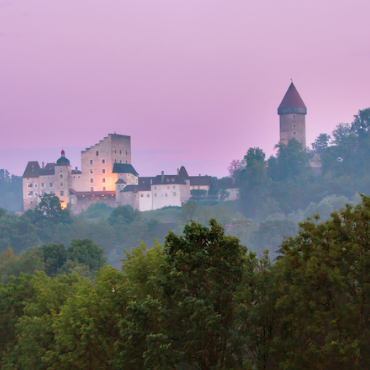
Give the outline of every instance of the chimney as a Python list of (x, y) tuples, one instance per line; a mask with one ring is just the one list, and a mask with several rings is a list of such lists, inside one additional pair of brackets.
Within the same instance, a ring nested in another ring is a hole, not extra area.
[(150, 180), (150, 184), (152, 184), (152, 177)]
[(161, 171), (161, 181), (163, 184), (164, 180), (164, 171)]
[(42, 162), (42, 168), (44, 168), (44, 162)]
[(76, 172), (78, 169), (78, 167), (75, 167)]
[(179, 169), (177, 169), (177, 175), (179, 175)]
[(198, 175), (201, 176), (201, 174)]

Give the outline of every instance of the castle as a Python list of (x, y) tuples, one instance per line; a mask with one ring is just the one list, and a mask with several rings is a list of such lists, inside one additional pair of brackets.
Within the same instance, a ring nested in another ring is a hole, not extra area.
[[(184, 166), (173, 175), (165, 175), (164, 172), (154, 177), (140, 177), (131, 163), (131, 145), (130, 136), (110, 134), (93, 146), (81, 152), (81, 170), (73, 169), (63, 150), (59, 159), (54, 163), (41, 164), (41, 168), (37, 161), (28, 162), (23, 175), (23, 210), (35, 209), (42, 195), (46, 193), (58, 195), (63, 209), (70, 205), (71, 213), (78, 213), (84, 210), (93, 202), (103, 202), (113, 207), (121, 205), (128, 205), (141, 211), (148, 211), (170, 206), (181, 206), (191, 198), (191, 190), (204, 190), (208, 192), (211, 186), (212, 180), (211, 176), (189, 176)], [(293, 137), (306, 147), (305, 118), (307, 109), (292, 81), (278, 109), (278, 113), (280, 117), (280, 141), (285, 144)], [(238, 190), (236, 184), (231, 182), (226, 190), (228, 194), (227, 200), (237, 200)]]

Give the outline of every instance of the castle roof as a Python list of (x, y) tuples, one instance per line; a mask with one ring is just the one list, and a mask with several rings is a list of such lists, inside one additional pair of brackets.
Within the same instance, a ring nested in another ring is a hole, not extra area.
[(61, 152), (61, 157), (57, 160), (56, 164), (59, 166), (63, 166), (64, 165), (68, 166), (70, 165), (70, 161), (65, 157), (65, 152), (63, 149)]
[(150, 191), (151, 189), (150, 185), (146, 184), (143, 184), (139, 185), (128, 185), (120, 192), (131, 192), (136, 193), (140, 191)]
[(153, 185), (168, 184), (168, 185), (173, 184), (186, 184), (186, 182), (184, 178), (179, 175), (157, 175), (157, 176), (153, 178), (152, 183)]
[(281, 103), (278, 108), (278, 113), (279, 115), (283, 114), (294, 113), (303, 114), (307, 114), (307, 109), (295, 86), (292, 81)]
[(23, 175), (23, 178), (34, 178), (39, 177), (40, 167), (38, 162), (36, 161), (29, 161), (27, 165)]
[(210, 176), (190, 176), (190, 185), (193, 186), (211, 186), (212, 181), (212, 177)]
[(179, 176), (183, 178), (184, 179), (189, 179), (189, 175), (188, 175), (187, 171), (184, 166), (181, 166), (181, 167), (179, 171)]
[(138, 176), (138, 174), (132, 165), (130, 164), (114, 163), (113, 168), (113, 173), (130, 173), (136, 176)]

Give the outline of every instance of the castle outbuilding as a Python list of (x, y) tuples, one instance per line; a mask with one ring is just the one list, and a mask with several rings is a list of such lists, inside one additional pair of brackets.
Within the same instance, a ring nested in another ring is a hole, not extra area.
[(307, 109), (295, 86), (292, 81), (278, 109), (278, 114), (280, 117), (280, 140), (283, 144), (287, 145), (290, 139), (294, 138), (303, 145), (304, 149), (306, 146), (306, 140), (305, 117), (307, 113)]

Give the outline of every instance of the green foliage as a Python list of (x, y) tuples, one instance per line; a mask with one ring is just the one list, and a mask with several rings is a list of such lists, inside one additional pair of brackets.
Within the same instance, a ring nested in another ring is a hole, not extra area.
[(191, 189), (190, 194), (191, 192), (192, 197), (197, 198), (203, 197), (207, 196), (207, 190), (203, 189)]
[(104, 257), (104, 250), (98, 246), (90, 239), (79, 239), (73, 240), (67, 251), (67, 255), (69, 260), (75, 261), (79, 263), (79, 264), (83, 264), (89, 267), (90, 271), (98, 271), (103, 265), (106, 261)]
[(8, 171), (4, 169), (0, 169), (0, 207), (12, 212), (17, 211), (21, 211), (23, 203), (22, 192), (22, 178), (18, 176), (10, 175)]
[(35, 223), (40, 224), (44, 222), (50, 222), (55, 224), (60, 223), (71, 223), (71, 217), (67, 209), (62, 210), (59, 198), (55, 195), (46, 193), (40, 197), (40, 201), (37, 206), (34, 213)]
[(108, 220), (111, 226), (112, 225), (128, 225), (135, 221), (139, 220), (140, 218), (140, 212), (136, 210), (135, 211), (129, 206), (117, 206), (113, 211), (109, 217)]

